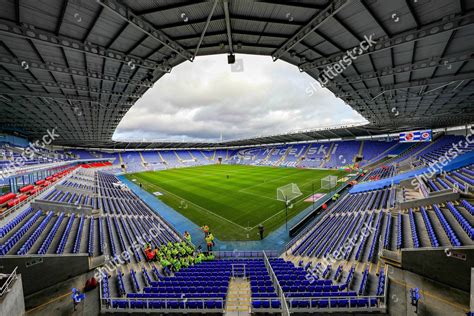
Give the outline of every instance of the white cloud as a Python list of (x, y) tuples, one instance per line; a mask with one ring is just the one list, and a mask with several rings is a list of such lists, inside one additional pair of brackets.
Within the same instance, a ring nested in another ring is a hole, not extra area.
[(120, 123), (114, 135), (115, 140), (210, 141), (219, 140), (221, 133), (224, 139), (230, 139), (280, 133), (302, 129), (316, 128), (327, 125), (343, 124), (365, 121), (360, 115), (334, 96), (329, 90), (321, 88), (315, 80), (306, 74), (301, 72), (294, 66), (282, 61), (273, 62), (270, 57), (243, 55), (236, 56), (243, 60), (243, 72), (232, 72), (225, 55), (212, 56), (199, 57), (192, 63), (187, 62), (180, 65), (162, 78), (133, 106)]

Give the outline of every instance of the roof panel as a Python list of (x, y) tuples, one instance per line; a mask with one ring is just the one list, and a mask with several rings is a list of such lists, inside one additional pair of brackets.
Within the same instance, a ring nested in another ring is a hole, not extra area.
[[(168, 71), (185, 60), (179, 47), (194, 53), (215, 1), (164, 0), (159, 2), (151, 0), (122, 1), (129, 9), (130, 16), (137, 15), (139, 20), (126, 22), (109, 9), (94, 1), (71, 0), (67, 3), (59, 0), (21, 1), (17, 17), (14, 0), (5, 0), (0, 15), (0, 56), (0, 74), (4, 80), (0, 86), (0, 107), (14, 104), (18, 111), (4, 111), (11, 121), (25, 131), (27, 137), (36, 137), (44, 127), (45, 116), (54, 121), (66, 120), (68, 124), (59, 124), (62, 130), (61, 144), (100, 144), (110, 146), (122, 146), (111, 141), (113, 131), (124, 114), (148, 88)], [(310, 132), (303, 134), (283, 135), (243, 141), (238, 144), (324, 138), (374, 134), (409, 126), (429, 127), (472, 122), (474, 115), (472, 107), (464, 107), (472, 100), (474, 63), (472, 59), (474, 31), (473, 5), (465, 2), (464, 11), (457, 0), (420, 0), (416, 2), (368, 0), (351, 2), (314, 31), (299, 34), (302, 39), (286, 47), (281, 59), (299, 66), (314, 78), (326, 68), (340, 62), (347, 49), (357, 46), (364, 37), (374, 34), (378, 42), (373, 48), (357, 57), (353, 64), (331, 82), (329, 89), (369, 119), (373, 124), (359, 129)], [(261, 0), (229, 1), (230, 30), (235, 53), (270, 55), (301, 30), (330, 2), (325, 0), (276, 2)], [(219, 1), (200, 48), (199, 55), (230, 52), (224, 8)], [(152, 23), (148, 32), (161, 31), (169, 38), (153, 39), (133, 23), (143, 20)], [(393, 120), (391, 109), (395, 103), (403, 112), (405, 117)], [(458, 104), (464, 115), (453, 116), (442, 109), (448, 106), (454, 109)], [(28, 117), (29, 110), (37, 116)], [(431, 118), (428, 113), (438, 113)], [(159, 144), (166, 147), (174, 144)]]

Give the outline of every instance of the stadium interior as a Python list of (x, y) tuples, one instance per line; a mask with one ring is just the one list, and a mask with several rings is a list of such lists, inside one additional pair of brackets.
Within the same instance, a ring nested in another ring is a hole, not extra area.
[[(195, 314), (228, 315), (414, 315), (453, 316), (474, 316), (474, 1), (467, 0), (71, 0), (0, 0), (0, 279), (0, 316), (6, 315)], [(216, 141), (116, 141), (112, 136), (125, 115), (155, 83), (179, 65), (207, 55), (225, 54), (231, 66), (238, 55), (261, 55), (296, 66), (362, 116), (368, 122), (325, 127), (315, 121), (313, 129)]]

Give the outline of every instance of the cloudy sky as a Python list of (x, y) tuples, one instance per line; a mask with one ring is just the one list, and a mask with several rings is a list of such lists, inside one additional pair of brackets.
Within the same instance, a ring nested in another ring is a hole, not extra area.
[(358, 122), (364, 122), (363, 118), (342, 101), (336, 98), (329, 90), (321, 88), (317, 82), (306, 74), (301, 72), (294, 66), (282, 61), (273, 62), (270, 57), (243, 55), (238, 55), (234, 68), (227, 64), (227, 55), (197, 57), (193, 63), (189, 62), (182, 63), (162, 78), (133, 106), (120, 123), (114, 135), (115, 140), (134, 141), (216, 141), (221, 137), (226, 140), (261, 135), (267, 135), (305, 129)]

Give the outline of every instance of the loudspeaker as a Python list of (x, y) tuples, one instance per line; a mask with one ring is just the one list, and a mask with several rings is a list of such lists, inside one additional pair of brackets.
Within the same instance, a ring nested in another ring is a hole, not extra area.
[(235, 55), (231, 54), (229, 55), (228, 56), (228, 64), (234, 64), (235, 62)]

